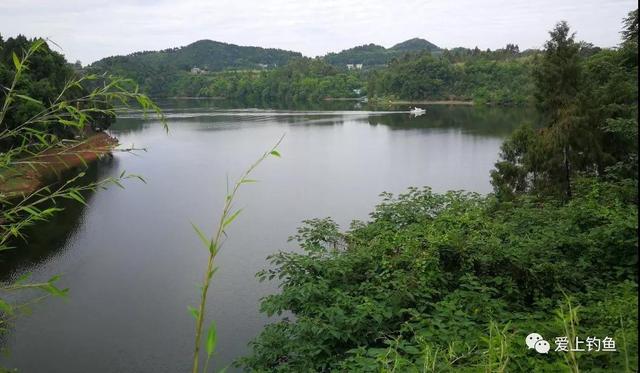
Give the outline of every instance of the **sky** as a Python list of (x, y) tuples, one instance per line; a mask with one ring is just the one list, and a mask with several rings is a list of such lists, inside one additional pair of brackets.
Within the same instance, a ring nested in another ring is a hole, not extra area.
[(236, 44), (276, 48), (298, 51), (307, 56), (315, 56), (338, 51), (358, 45), (373, 43), (389, 47), (399, 42), (416, 37), (424, 38), (443, 48), (463, 47), (500, 48), (509, 43), (519, 44), (521, 50), (542, 47), (556, 21), (567, 20), (577, 34), (577, 38), (602, 47), (611, 47), (619, 43), (622, 18), (638, 6), (636, 1), (622, 0), (402, 0), (317, 0), (136, 0), (130, 1), (108, 0), (0, 0), (0, 34), (5, 38), (19, 34), (45, 37), (55, 42), (69, 61), (79, 60), (85, 65), (107, 56), (126, 54), (144, 50), (158, 50), (186, 45), (198, 40), (207, 39)]

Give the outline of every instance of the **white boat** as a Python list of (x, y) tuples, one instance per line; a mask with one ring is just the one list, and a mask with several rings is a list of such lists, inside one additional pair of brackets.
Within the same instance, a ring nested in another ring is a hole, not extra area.
[(411, 114), (416, 115), (416, 116), (424, 114), (426, 111), (426, 110), (421, 108), (415, 107), (409, 111), (410, 113)]

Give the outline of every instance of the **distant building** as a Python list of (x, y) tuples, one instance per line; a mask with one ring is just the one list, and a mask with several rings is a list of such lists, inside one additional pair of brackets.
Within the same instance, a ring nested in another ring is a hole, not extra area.
[(359, 70), (363, 68), (363, 64), (347, 64), (346, 66), (348, 70), (358, 69)]
[(195, 75), (202, 74), (206, 73), (207, 71), (203, 69), (201, 69), (197, 67), (193, 67), (190, 71), (190, 73)]
[(268, 64), (259, 63), (258, 66), (262, 68), (262, 69), (266, 69), (268, 66)]

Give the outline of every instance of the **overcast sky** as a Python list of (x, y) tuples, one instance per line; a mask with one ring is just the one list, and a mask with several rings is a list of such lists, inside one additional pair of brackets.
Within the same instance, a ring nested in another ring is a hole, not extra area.
[(100, 0), (0, 0), (0, 34), (5, 38), (19, 34), (48, 37), (59, 45), (69, 61), (80, 59), (85, 65), (103, 57), (143, 50), (154, 50), (186, 45), (199, 39), (209, 39), (242, 45), (270, 47), (299, 51), (310, 57), (369, 43), (381, 44), (386, 47), (413, 37), (424, 38), (443, 48), (463, 47), (498, 48), (509, 42), (518, 44), (523, 49), (540, 47), (548, 36), (547, 32), (558, 20), (567, 20), (577, 33), (578, 39), (588, 41), (600, 46), (613, 46), (618, 43), (621, 20), (631, 10), (637, 8), (637, 2), (628, 0), (407, 0), (320, 0), (316, 1), (294, 0), (137, 0), (131, 1)]

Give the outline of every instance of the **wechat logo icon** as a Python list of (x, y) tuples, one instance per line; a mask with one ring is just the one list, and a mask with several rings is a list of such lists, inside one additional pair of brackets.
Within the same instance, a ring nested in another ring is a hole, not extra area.
[(538, 353), (545, 354), (549, 353), (550, 347), (550, 343), (543, 339), (543, 338), (540, 334), (536, 333), (531, 333), (526, 337), (525, 342), (529, 349), (535, 349)]

